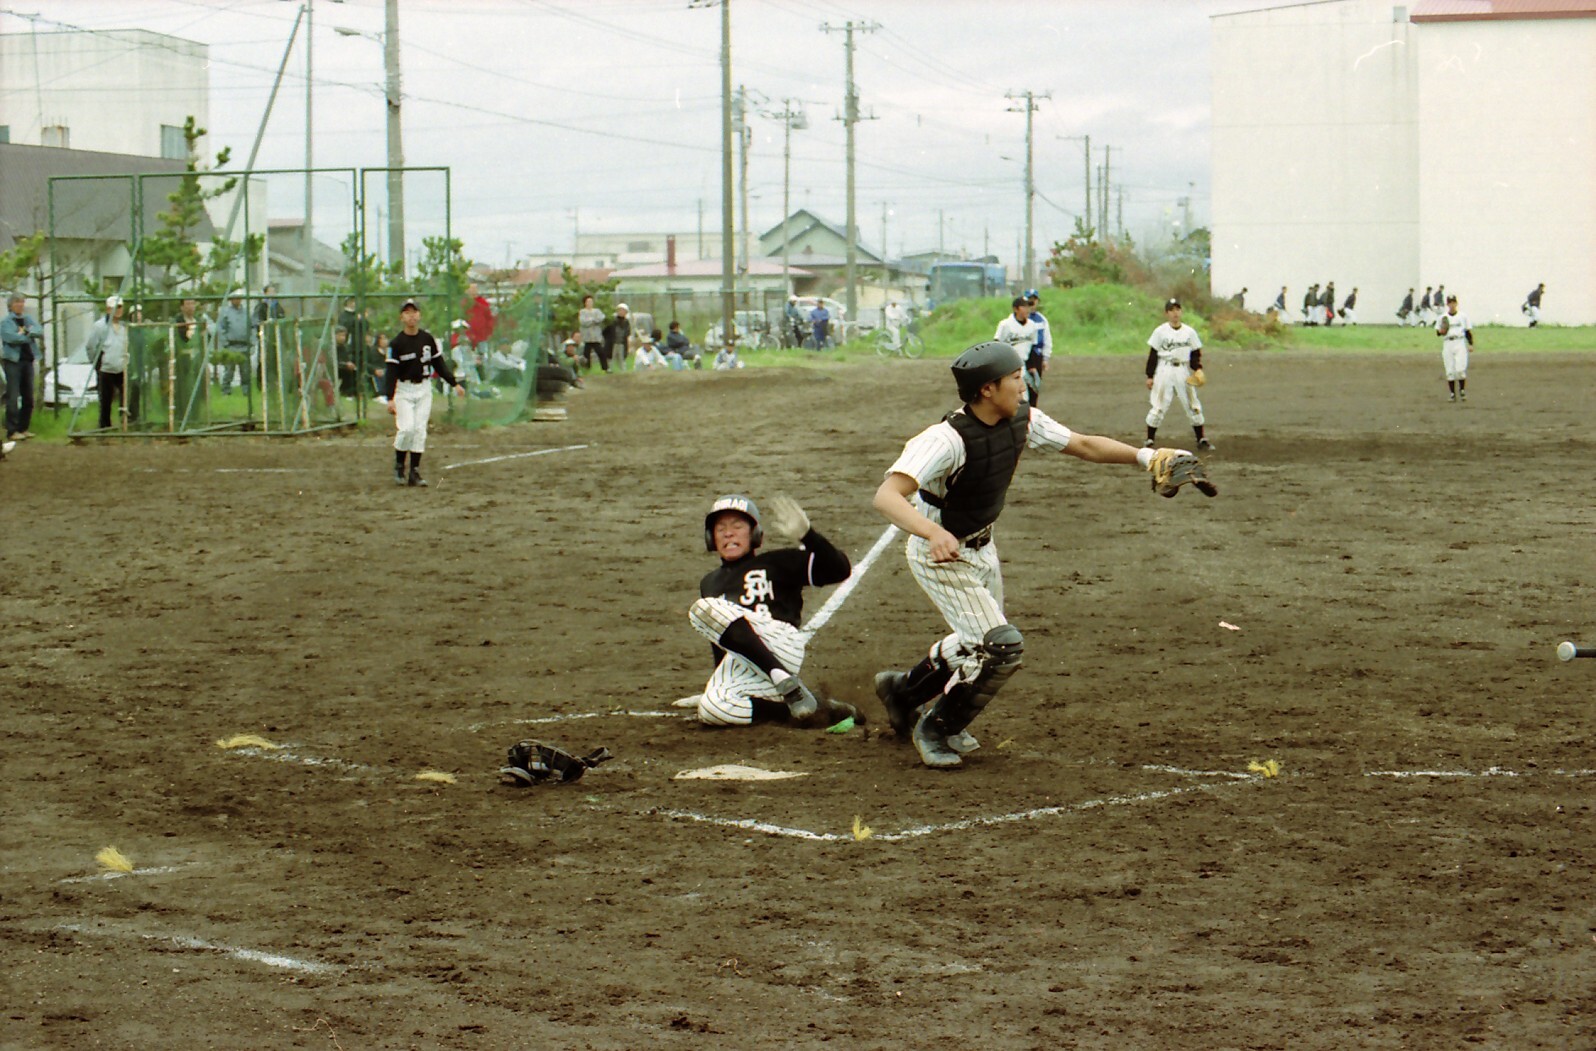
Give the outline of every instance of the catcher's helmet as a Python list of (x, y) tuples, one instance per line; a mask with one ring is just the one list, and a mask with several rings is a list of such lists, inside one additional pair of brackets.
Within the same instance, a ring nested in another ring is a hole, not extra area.
[(989, 341), (972, 346), (959, 355), (951, 367), (961, 399), (967, 403), (979, 398), (982, 386), (1000, 379), (1023, 367), (1023, 362), (1017, 350), (1007, 342)]
[(757, 549), (762, 542), (763, 537), (762, 524), (759, 510), (755, 502), (748, 496), (737, 494), (729, 494), (718, 497), (705, 517), (704, 524), (704, 535), (707, 552), (715, 552), (713, 532), (714, 520), (723, 512), (735, 512), (747, 518), (751, 526), (750, 549)]

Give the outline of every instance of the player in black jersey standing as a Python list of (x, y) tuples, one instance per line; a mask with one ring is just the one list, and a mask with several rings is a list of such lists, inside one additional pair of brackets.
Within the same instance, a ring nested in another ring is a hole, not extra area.
[(432, 400), (431, 378), (435, 373), (452, 386), (458, 395), (465, 391), (453, 374), (434, 335), (419, 328), (420, 310), (414, 300), (406, 300), (401, 308), (400, 317), (403, 329), (391, 339), (384, 368), (384, 374), (388, 411), (396, 417), (395, 454), (395, 484), (425, 487), (419, 468), (425, 447)]
[(807, 638), (800, 628), (804, 587), (836, 585), (851, 576), (851, 563), (846, 555), (810, 526), (806, 513), (792, 500), (778, 496), (773, 502), (773, 531), (799, 539), (797, 547), (758, 552), (765, 535), (758, 506), (748, 496), (728, 495), (716, 499), (703, 521), (706, 550), (719, 555), (722, 563), (700, 581), (700, 597), (688, 611), (693, 628), (710, 640), (716, 667), (698, 701), (698, 719), (709, 726), (737, 726), (759, 721), (781, 721), (808, 727), (830, 726), (859, 714), (852, 706), (814, 695), (799, 679)]

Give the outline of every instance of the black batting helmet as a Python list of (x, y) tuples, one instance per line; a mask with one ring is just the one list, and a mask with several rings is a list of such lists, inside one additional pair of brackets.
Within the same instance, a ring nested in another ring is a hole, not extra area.
[(762, 542), (763, 536), (760, 512), (755, 502), (748, 496), (737, 494), (729, 494), (718, 497), (705, 517), (704, 524), (704, 533), (707, 552), (716, 551), (713, 534), (713, 527), (715, 519), (724, 512), (735, 512), (747, 518), (751, 526), (751, 549), (757, 549)]
[(987, 341), (970, 347), (960, 354), (951, 367), (961, 400), (967, 403), (977, 399), (983, 386), (1010, 374), (1024, 365), (1018, 351), (1007, 342)]

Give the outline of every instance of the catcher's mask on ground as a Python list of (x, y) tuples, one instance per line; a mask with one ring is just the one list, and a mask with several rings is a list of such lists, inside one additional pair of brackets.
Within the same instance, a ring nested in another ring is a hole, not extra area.
[(757, 504), (749, 497), (737, 494), (729, 494), (717, 498), (705, 517), (704, 530), (706, 550), (713, 553), (717, 551), (714, 532), (715, 523), (722, 514), (731, 513), (738, 515), (747, 520), (751, 531), (750, 542), (750, 551), (757, 549), (763, 541), (762, 522)]
[(958, 356), (951, 367), (961, 400), (967, 403), (977, 400), (986, 384), (1000, 380), (1005, 376), (1023, 368), (1024, 364), (1017, 350), (1008, 343), (989, 341), (972, 346)]

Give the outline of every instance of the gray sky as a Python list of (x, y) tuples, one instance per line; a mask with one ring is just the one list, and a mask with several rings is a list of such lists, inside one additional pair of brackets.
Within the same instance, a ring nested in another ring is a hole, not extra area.
[[(1095, 167), (1110, 144), (1114, 187), (1124, 188), (1124, 225), (1143, 241), (1169, 230), (1189, 193), (1195, 223), (1207, 221), (1209, 176), (1209, 14), (1269, 5), (1241, 0), (731, 0), (733, 77), (773, 112), (792, 98), (808, 113), (809, 128), (792, 134), (792, 201), (840, 224), (845, 220), (844, 83), (844, 34), (820, 29), (853, 21), (878, 27), (856, 35), (855, 76), (865, 120), (857, 126), (857, 215), (864, 243), (880, 243), (884, 204), (890, 253), (939, 247), (950, 250), (991, 251), (1013, 262), (1024, 225), (1024, 115), (1006, 93), (1050, 93), (1034, 115), (1037, 256), (1068, 232), (1083, 204), (1083, 144), (1060, 137), (1091, 134)], [(452, 167), (455, 232), (473, 258), (492, 263), (569, 251), (575, 226), (587, 231), (695, 231), (702, 220), (714, 243), (720, 214), (720, 13), (682, 0), (401, 0), (405, 161)], [(231, 145), (238, 167), (249, 152), (298, 4), (280, 0), (0, 0), (0, 32), (27, 32), (31, 25), (14, 11), (91, 29), (142, 27), (210, 45), (212, 146)], [(336, 34), (335, 25), (377, 34), (383, 28), (383, 0), (314, 0), (315, 160), (317, 166), (381, 166), (385, 157), (382, 50), (374, 40)], [(301, 166), (305, 158), (303, 33), (266, 132), (257, 168)], [(783, 187), (781, 122), (756, 115), (749, 162), (750, 224), (756, 234), (780, 221)]]

